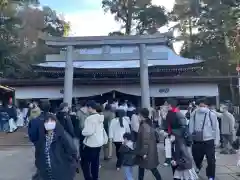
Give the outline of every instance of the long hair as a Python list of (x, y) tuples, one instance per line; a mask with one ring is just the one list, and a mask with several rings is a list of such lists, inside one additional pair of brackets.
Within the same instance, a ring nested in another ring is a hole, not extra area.
[(122, 127), (124, 127), (123, 122), (123, 117), (126, 116), (126, 112), (124, 110), (120, 110), (120, 109), (116, 111), (116, 117), (118, 118), (120, 125), (120, 127), (124, 128)]

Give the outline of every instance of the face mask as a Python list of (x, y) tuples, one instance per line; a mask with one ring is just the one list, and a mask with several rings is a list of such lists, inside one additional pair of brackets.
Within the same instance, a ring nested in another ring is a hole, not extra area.
[(207, 107), (199, 107), (199, 110), (203, 112), (207, 110)]
[(44, 126), (47, 131), (54, 130), (56, 126), (56, 122), (54, 121), (50, 122), (44, 123)]
[(227, 112), (227, 109), (223, 108), (222, 112)]

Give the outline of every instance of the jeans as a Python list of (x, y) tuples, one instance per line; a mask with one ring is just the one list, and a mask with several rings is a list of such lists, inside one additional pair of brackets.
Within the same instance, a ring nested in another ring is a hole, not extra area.
[(83, 150), (83, 153), (81, 157), (82, 159), (81, 158), (82, 165), (82, 169), (85, 180), (98, 180), (99, 178), (99, 159), (101, 148), (102, 147), (97, 147), (93, 148), (91, 147), (85, 146)]
[(133, 177), (133, 166), (123, 166), (123, 168), (125, 176), (125, 180), (134, 180)]
[(216, 163), (215, 154), (215, 149), (214, 140), (208, 140), (210, 141), (197, 142), (193, 142), (192, 148), (192, 152), (193, 158), (197, 168), (200, 170), (202, 166), (202, 162), (204, 158), (205, 154), (206, 156), (207, 161), (206, 176), (209, 178), (215, 178), (215, 172), (216, 166), (215, 161)]
[(0, 121), (1, 129), (0, 131), (4, 132), (8, 132), (9, 130), (9, 122), (7, 121)]
[[(151, 169), (151, 171), (154, 176), (156, 180), (162, 180), (161, 176), (157, 168), (153, 168), (155, 169)], [(138, 176), (138, 180), (144, 180), (145, 169), (140, 167), (139, 166)]]

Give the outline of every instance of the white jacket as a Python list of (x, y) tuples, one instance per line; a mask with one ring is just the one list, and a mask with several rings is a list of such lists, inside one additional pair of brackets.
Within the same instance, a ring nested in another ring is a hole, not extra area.
[(82, 133), (83, 136), (85, 136), (83, 143), (87, 146), (90, 147), (100, 147), (104, 144), (105, 140), (104, 134), (105, 132), (103, 123), (104, 119), (104, 116), (99, 114), (94, 114), (87, 117), (84, 123), (84, 127)]
[(127, 132), (131, 133), (130, 132), (129, 122), (128, 122), (127, 118), (123, 117), (123, 127), (121, 127), (119, 122), (119, 118), (115, 118), (111, 121), (109, 129), (109, 139), (112, 139), (113, 142), (123, 142), (123, 135)]
[(138, 132), (140, 123), (139, 116), (135, 114), (133, 114), (131, 118), (131, 125), (132, 131), (137, 132)]

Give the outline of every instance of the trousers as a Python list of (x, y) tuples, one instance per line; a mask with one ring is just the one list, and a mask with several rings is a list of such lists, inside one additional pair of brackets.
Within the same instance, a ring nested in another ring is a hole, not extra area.
[(192, 155), (195, 162), (196, 167), (200, 170), (202, 166), (202, 162), (204, 158), (205, 155), (207, 160), (206, 176), (209, 178), (215, 178), (216, 161), (215, 156), (215, 149), (214, 140), (208, 140), (210, 141), (197, 142), (193, 142), (192, 149)]

